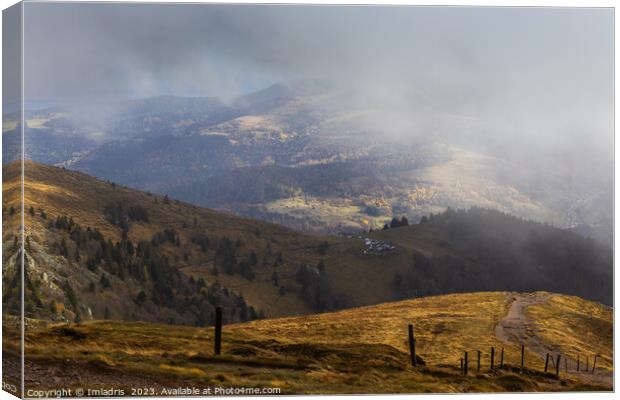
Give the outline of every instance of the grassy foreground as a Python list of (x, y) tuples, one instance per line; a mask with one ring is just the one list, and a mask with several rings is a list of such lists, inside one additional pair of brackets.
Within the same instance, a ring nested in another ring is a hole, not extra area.
[[(213, 329), (126, 322), (100, 321), (81, 324), (48, 324), (34, 321), (29, 324), (26, 341), (26, 388), (45, 389), (76, 386), (86, 388), (115, 387), (129, 391), (138, 385), (160, 389), (182, 386), (205, 387), (277, 387), (285, 394), (320, 393), (376, 393), (546, 391), (612, 390), (611, 379), (605, 380), (612, 370), (612, 311), (606, 307), (569, 296), (552, 295), (545, 305), (528, 310), (528, 316), (536, 325), (536, 335), (557, 345), (582, 354), (601, 354), (595, 375), (560, 372), (560, 377), (543, 373), (544, 359), (540, 354), (526, 352), (526, 372), (510, 369), (490, 371), (489, 354), (491, 346), (505, 351), (504, 364), (519, 365), (520, 345), (503, 343), (496, 338), (493, 330), (509, 308), (511, 296), (503, 291), (439, 296), (384, 304), (310, 316), (274, 319), (224, 326), (222, 356), (213, 357)], [(418, 353), (427, 365), (414, 369), (408, 364), (407, 323), (415, 326)], [(4, 324), (4, 347), (9, 358), (17, 331), (8, 324)], [(463, 350), (470, 353), (470, 375), (460, 376), (459, 367)], [(475, 350), (482, 350), (482, 369), (476, 374)]]

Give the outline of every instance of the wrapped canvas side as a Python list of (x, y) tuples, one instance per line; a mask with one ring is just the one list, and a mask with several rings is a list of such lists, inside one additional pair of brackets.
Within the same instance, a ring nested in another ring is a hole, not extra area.
[(24, 316), (26, 294), (23, 289), (25, 281), (24, 270), (24, 262), (27, 256), (24, 250), (23, 171), (23, 116), (22, 41), (22, 2), (3, 11), (3, 92), (3, 143), (2, 238), (2, 333), (2, 390), (23, 398), (24, 372), (24, 353), (23, 340), (26, 326)]

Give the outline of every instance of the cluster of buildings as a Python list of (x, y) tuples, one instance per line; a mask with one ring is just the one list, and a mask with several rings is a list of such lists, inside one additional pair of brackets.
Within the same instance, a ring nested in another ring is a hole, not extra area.
[(391, 242), (387, 241), (382, 241), (369, 238), (363, 238), (364, 242), (365, 248), (363, 252), (365, 254), (382, 254), (396, 250), (395, 247)]

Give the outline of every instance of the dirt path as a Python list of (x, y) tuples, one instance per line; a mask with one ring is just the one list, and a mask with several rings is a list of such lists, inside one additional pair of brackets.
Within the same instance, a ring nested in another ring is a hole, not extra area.
[[(562, 352), (558, 346), (548, 343), (537, 335), (535, 324), (527, 317), (526, 312), (528, 307), (541, 304), (545, 304), (549, 299), (551, 295), (547, 293), (533, 292), (535, 293), (509, 293), (509, 298), (512, 302), (506, 315), (498, 324), (495, 328), (495, 334), (498, 339), (506, 343), (524, 345), (528, 351), (538, 354), (543, 361), (548, 353), (553, 356), (552, 364), (559, 353), (562, 359), (568, 359), (571, 365), (575, 365), (576, 361)], [(597, 371), (593, 374), (583, 371), (577, 372), (573, 370), (570, 374), (584, 382), (613, 385), (613, 374), (608, 372), (601, 371)]]
[(536, 353), (544, 358), (547, 353), (558, 353), (559, 349), (549, 345), (536, 335), (534, 324), (526, 317), (526, 309), (531, 306), (546, 303), (549, 298), (549, 294), (543, 293), (516, 293), (508, 295), (512, 298), (512, 302), (507, 314), (498, 324), (495, 328), (495, 334), (497, 338), (506, 343), (512, 343), (525, 346), (528, 350)]

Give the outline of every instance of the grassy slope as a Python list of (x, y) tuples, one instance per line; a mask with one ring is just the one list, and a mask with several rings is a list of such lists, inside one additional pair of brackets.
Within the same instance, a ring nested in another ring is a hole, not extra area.
[[(561, 380), (540, 373), (545, 362), (540, 356), (526, 353), (526, 364), (532, 371), (522, 375), (511, 371), (493, 372), (488, 371), (488, 350), (492, 346), (505, 348), (505, 363), (518, 365), (519, 347), (498, 342), (493, 328), (506, 313), (509, 297), (505, 292), (492, 292), (437, 296), (309, 316), (267, 320), (224, 326), (223, 355), (217, 358), (212, 357), (213, 328), (174, 327), (142, 323), (92, 322), (79, 325), (49, 325), (32, 323), (28, 333), (26, 355), (32, 366), (30, 381), (40, 387), (51, 387), (79, 382), (95, 386), (112, 382), (129, 387), (134, 379), (148, 380), (155, 387), (183, 385), (204, 386), (213, 385), (224, 386), (281, 387), (284, 393), (442, 392), (509, 391), (609, 390), (611, 383), (594, 385), (578, 381), (575, 375), (561, 373)], [(546, 313), (531, 312), (530, 317), (540, 324), (539, 334), (555, 339), (554, 332), (568, 324), (577, 324), (580, 330), (564, 337), (581, 354), (598, 352), (612, 358), (611, 335), (602, 335), (594, 344), (575, 336), (598, 336), (600, 328), (611, 331), (613, 313), (604, 307), (572, 297), (554, 295), (545, 307)], [(406, 325), (413, 322), (416, 332), (418, 353), (428, 365), (415, 371), (408, 365)], [(458, 374), (458, 364), (463, 350), (471, 351), (471, 367), (475, 365), (473, 354), (478, 349), (483, 351), (482, 372), (463, 377)], [(78, 372), (62, 378), (60, 383), (51, 381), (44, 376), (46, 371), (66, 359), (73, 361), (61, 365)], [(588, 323), (592, 309), (597, 311), (598, 325)], [(5, 328), (5, 341), (16, 333)], [(566, 307), (573, 308), (569, 315), (563, 313)], [(609, 368), (606, 360), (598, 366)]]
[[(165, 228), (175, 228), (181, 235), (182, 249), (165, 244), (166, 251), (175, 266), (197, 277), (204, 277), (208, 283), (218, 280), (225, 286), (243, 294), (247, 301), (270, 316), (299, 315), (311, 313), (311, 308), (293, 292), (281, 297), (271, 282), (271, 274), (276, 270), (283, 285), (294, 289), (296, 285), (293, 278), (296, 268), (302, 264), (315, 265), (321, 258), (325, 259), (326, 269), (333, 292), (345, 295), (352, 306), (368, 305), (393, 300), (392, 280), (395, 272), (403, 270), (410, 262), (413, 251), (428, 253), (444, 251), (433, 246), (434, 237), (419, 226), (399, 230), (398, 234), (389, 232), (376, 232), (373, 236), (389, 238), (400, 246), (396, 253), (387, 255), (362, 255), (363, 242), (356, 238), (324, 237), (299, 232), (281, 226), (210, 210), (175, 201), (165, 205), (161, 197), (129, 189), (98, 180), (82, 173), (64, 170), (54, 167), (27, 162), (25, 174), (25, 208), (44, 209), (50, 220), (59, 215), (71, 216), (79, 225), (99, 228), (105, 237), (116, 241), (120, 239), (120, 229), (107, 222), (102, 211), (108, 203), (141, 204), (148, 209), (150, 223), (133, 223), (128, 237), (135, 242), (141, 239), (148, 239)], [(194, 245), (190, 244), (190, 237), (195, 233), (204, 233), (212, 239), (225, 236), (242, 241), (241, 256), (255, 250), (259, 260), (267, 256), (270, 265), (255, 267), (257, 278), (251, 282), (238, 275), (231, 276), (221, 273), (216, 278), (212, 273), (213, 249), (205, 255)], [(5, 207), (19, 206), (19, 179), (17, 163), (3, 167)], [(47, 222), (37, 216), (32, 217), (26, 213), (26, 234), (39, 243), (44, 243), (48, 233), (44, 227)], [(276, 251), (283, 253), (284, 265), (273, 269), (271, 262)], [(318, 244), (324, 240), (330, 242), (330, 249), (324, 257), (317, 253)], [(10, 225), (17, 225), (18, 213), (12, 218), (5, 218), (5, 232), (11, 232)], [(183, 253), (190, 253), (189, 261), (183, 261)], [(267, 255), (267, 243), (271, 246), (272, 256)], [(12, 241), (5, 233), (4, 241)], [(193, 227), (194, 216), (199, 224)]]
[[(217, 212), (174, 201), (166, 205), (160, 197), (103, 182), (78, 172), (62, 171), (57, 168), (27, 162), (25, 176), (25, 206), (27, 210), (31, 207), (44, 209), (50, 219), (63, 214), (71, 217), (82, 226), (97, 227), (105, 237), (116, 241), (120, 239), (121, 230), (104, 220), (103, 210), (108, 203), (141, 204), (148, 209), (150, 223), (133, 223), (128, 237), (135, 242), (149, 238), (166, 228), (173, 228), (180, 232), (181, 241), (184, 245), (181, 250), (169, 245), (164, 249), (175, 265), (194, 274), (207, 276), (211, 282), (215, 279), (210, 273), (212, 265), (213, 250), (205, 255), (194, 245), (190, 244), (190, 236), (195, 233), (207, 234), (211, 239), (226, 236), (234, 240), (238, 238), (244, 243), (239, 253), (244, 255), (255, 249), (261, 260), (268, 241), (273, 253), (282, 251), (285, 264), (278, 272), (283, 276), (292, 275), (294, 268), (300, 263), (316, 264), (319, 259), (316, 249), (320, 238), (296, 232), (280, 226)], [(308, 306), (295, 296), (280, 297), (270, 281), (271, 267), (257, 271), (257, 278), (253, 283), (240, 276), (223, 276), (222, 272), (218, 278), (228, 286), (242, 293), (250, 304), (266, 309), (269, 304), (269, 314), (274, 315), (311, 312)], [(19, 184), (16, 163), (4, 168), (4, 196), (12, 199), (4, 206), (18, 205)], [(26, 213), (26, 235), (31, 235), (34, 240), (40, 243), (45, 242), (45, 222), (37, 216), (31, 217)], [(191, 256), (188, 262), (183, 261), (182, 252), (188, 252)], [(195, 216), (198, 223), (197, 228), (192, 225)], [(256, 235), (256, 230), (260, 230), (260, 235)]]
[[(613, 364), (613, 355), (610, 351), (613, 340), (613, 326), (610, 322), (613, 318), (613, 310), (598, 303), (590, 302), (575, 296), (553, 296), (547, 304), (533, 306), (528, 309), (528, 316), (536, 322), (536, 329), (539, 336), (549, 343), (554, 343), (564, 353), (576, 360), (576, 355), (580, 354), (582, 361), (587, 354), (592, 364), (595, 353), (599, 358), (596, 364), (604, 368), (610, 368)], [(589, 349), (585, 353), (583, 349)]]
[[(346, 297), (350, 306), (363, 306), (394, 300), (393, 280), (395, 272), (403, 272), (409, 267), (414, 251), (428, 256), (446, 254), (459, 257), (450, 246), (441, 246), (445, 241), (444, 234), (431, 224), (420, 224), (404, 228), (373, 232), (367, 236), (382, 240), (389, 240), (397, 246), (397, 252), (380, 255), (363, 255), (363, 240), (356, 238), (318, 236), (296, 231), (277, 225), (202, 208), (175, 201), (165, 205), (161, 197), (104, 182), (84, 174), (44, 165), (26, 162), (26, 207), (43, 208), (52, 219), (61, 214), (71, 216), (81, 225), (100, 228), (105, 237), (117, 241), (120, 237), (120, 229), (104, 220), (103, 209), (107, 204), (120, 201), (127, 205), (140, 204), (148, 209), (150, 223), (133, 223), (128, 237), (134, 241), (148, 239), (165, 228), (174, 228), (180, 233), (182, 246), (178, 248), (168, 244), (163, 246), (173, 265), (196, 277), (204, 277), (207, 282), (219, 281), (226, 287), (242, 294), (248, 303), (263, 311), (269, 317), (310, 314), (313, 310), (295, 291), (299, 288), (293, 277), (300, 264), (315, 265), (321, 259), (325, 259), (326, 271), (332, 293)], [(252, 282), (237, 274), (230, 276), (221, 272), (215, 277), (212, 272), (214, 249), (218, 238), (225, 236), (243, 241), (237, 258), (244, 258), (253, 250), (258, 255), (259, 265), (253, 268), (257, 277)], [(5, 206), (18, 205), (19, 187), (18, 164), (3, 167)], [(27, 235), (32, 235), (36, 242), (43, 243), (46, 233), (44, 220), (27, 215)], [(190, 244), (190, 237), (196, 233), (207, 234), (211, 240), (211, 250), (204, 255), (196, 245)], [(273, 271), (277, 271), (281, 284), (292, 291), (282, 297), (271, 281)], [(316, 250), (321, 241), (328, 241), (331, 245), (326, 255), (320, 255)], [(272, 267), (274, 255), (281, 251), (284, 261), (283, 266)], [(11, 233), (10, 225), (16, 225), (17, 215), (12, 219), (5, 216), (5, 232)], [(261, 265), (264, 257), (268, 259), (268, 266)], [(183, 254), (189, 254), (188, 262), (184, 260)], [(267, 243), (271, 248), (271, 256), (267, 251)], [(192, 225), (195, 216), (198, 226)], [(5, 234), (5, 242), (12, 240)]]

